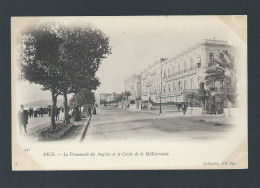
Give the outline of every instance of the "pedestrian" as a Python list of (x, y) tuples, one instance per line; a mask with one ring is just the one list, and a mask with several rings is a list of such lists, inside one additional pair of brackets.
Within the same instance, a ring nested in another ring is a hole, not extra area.
[(32, 111), (31, 113), (32, 109), (31, 106), (28, 111), (29, 117), (30, 119), (32, 116)]
[(59, 119), (60, 110), (56, 105), (55, 109), (55, 113), (56, 121), (60, 120)]
[(37, 110), (34, 110), (33, 114), (34, 112), (34, 117), (37, 118)]
[(40, 108), (38, 108), (37, 111), (37, 117), (40, 117)]
[(91, 109), (92, 108), (88, 107), (88, 114), (90, 117), (91, 113)]
[(182, 105), (183, 114), (185, 115), (186, 114), (187, 106), (184, 102)]
[(41, 114), (39, 114), (41, 118), (43, 115), (43, 107), (41, 106), (39, 110), (39, 113)]
[(212, 102), (211, 105), (211, 115), (214, 114), (216, 115), (216, 107), (214, 102)]
[(27, 130), (26, 130), (28, 122), (28, 111), (26, 110), (24, 110), (24, 106), (23, 105), (19, 106), (21, 107), (21, 109), (18, 113), (18, 117), (19, 115), (18, 119), (19, 123), (20, 133), (22, 132), (22, 127), (24, 127), (25, 134), (26, 132), (27, 134)]
[(48, 115), (50, 118), (51, 112), (51, 108), (49, 106), (47, 110), (48, 111)]
[(96, 115), (96, 108), (97, 107), (93, 106), (93, 114)]

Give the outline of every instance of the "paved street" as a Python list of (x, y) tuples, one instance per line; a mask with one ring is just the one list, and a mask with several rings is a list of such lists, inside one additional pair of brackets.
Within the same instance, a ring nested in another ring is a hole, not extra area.
[[(159, 116), (157, 110), (149, 111), (141, 111), (130, 109), (126, 109), (107, 107), (101, 107), (103, 106), (97, 108), (97, 115), (94, 115), (87, 130), (87, 133), (84, 141), (92, 140), (93, 141), (126, 140), (140, 140), (161, 139), (174, 141), (175, 140), (212, 140), (216, 138), (225, 137), (225, 135), (232, 126), (231, 124), (225, 124), (225, 118), (218, 116), (198, 116), (184, 115), (176, 110), (169, 111), (165, 111), (162, 116)], [(30, 118), (27, 130), (27, 134), (23, 133), (23, 135), (32, 139), (36, 139), (33, 134), (38, 130), (50, 125), (50, 117), (46, 116), (39, 118)], [(79, 140), (87, 123), (88, 118), (83, 118), (81, 122), (75, 122), (75, 126), (61, 140)], [(214, 122), (221, 122), (224, 126), (214, 126)], [(60, 121), (62, 121), (64, 114), (60, 113)]]
[(214, 126), (214, 122), (200, 121), (199, 116), (183, 116), (181, 112), (174, 111), (174, 116), (158, 116), (158, 113), (154, 111), (137, 111), (133, 110), (116, 108), (108, 107), (97, 107), (97, 115), (94, 116), (90, 124), (85, 140), (101, 141), (123, 139), (130, 140), (128, 139), (139, 140), (154, 139), (177, 140), (209, 140), (217, 138), (224, 137), (225, 135), (232, 126), (233, 125), (228, 124), (224, 124), (224, 126)]

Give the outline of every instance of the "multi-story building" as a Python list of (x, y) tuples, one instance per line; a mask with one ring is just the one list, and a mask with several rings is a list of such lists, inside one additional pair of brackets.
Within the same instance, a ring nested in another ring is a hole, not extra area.
[[(141, 80), (142, 100), (151, 100), (159, 104), (161, 96), (161, 103), (172, 102), (186, 102), (187, 100), (185, 94), (198, 91), (199, 85), (200, 83), (205, 81), (206, 71), (209, 67), (216, 66), (213, 61), (214, 57), (224, 50), (228, 50), (232, 48), (226, 41), (214, 40), (203, 40), (203, 41), (189, 48), (181, 53), (171, 58), (167, 59), (161, 59), (160, 61), (156, 62), (141, 73)], [(219, 83), (214, 83), (205, 87), (208, 90), (213, 91), (217, 93), (222, 93), (223, 85)]]
[(141, 91), (142, 97), (140, 98), (144, 101), (148, 101), (151, 100), (155, 102), (157, 102), (156, 99), (160, 94), (161, 83), (162, 79), (161, 72), (161, 67), (162, 61), (156, 61), (156, 62), (149, 66), (148, 68), (141, 72)]
[(141, 76), (136, 74), (131, 75), (128, 79), (124, 81), (124, 91), (128, 91), (132, 94), (131, 95), (129, 98), (130, 100), (134, 100), (142, 98), (141, 97)]

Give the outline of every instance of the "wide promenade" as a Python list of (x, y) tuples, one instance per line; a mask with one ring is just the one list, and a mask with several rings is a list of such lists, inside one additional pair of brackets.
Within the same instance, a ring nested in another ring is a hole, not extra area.
[[(180, 140), (178, 141), (186, 140), (210, 140), (224, 137), (228, 130), (234, 126), (227, 122), (228, 119), (218, 115), (216, 116), (205, 115), (197, 116), (193, 116), (188, 114), (184, 115), (176, 109), (171, 111), (163, 111), (163, 115), (159, 117), (159, 110), (145, 111), (108, 107), (101, 106), (97, 108), (97, 115), (93, 115), (89, 125), (83, 142), (90, 140), (92, 141), (135, 140), (140, 140), (162, 139), (171, 141)], [(46, 116), (39, 118), (33, 118), (29, 119), (28, 130), (27, 134), (23, 133), (24, 136), (35, 139), (34, 133), (40, 129), (49, 126), (50, 122), (50, 118)], [(79, 122), (75, 122), (75, 125), (69, 133), (63, 138), (60, 140), (80, 140), (87, 123), (88, 117)], [(60, 121), (62, 121), (64, 117), (64, 113), (60, 113)], [(221, 126), (213, 126), (217, 122), (221, 122)]]

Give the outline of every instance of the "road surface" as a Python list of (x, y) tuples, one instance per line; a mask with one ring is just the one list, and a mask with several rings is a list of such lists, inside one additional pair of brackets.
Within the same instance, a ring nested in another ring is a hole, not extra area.
[(225, 135), (232, 126), (233, 125), (225, 124), (222, 126), (214, 126), (214, 123), (198, 121), (198, 117), (187, 116), (182, 115), (182, 112), (173, 111), (176, 115), (171, 117), (163, 116), (159, 116), (158, 113), (153, 112), (139, 111), (124, 109), (108, 107), (97, 107), (97, 115), (93, 116), (93, 118), (91, 122), (86, 136), (85, 141), (90, 140), (96, 141), (117, 140), (143, 140), (158, 139), (173, 140), (210, 140), (218, 138), (224, 137)]

